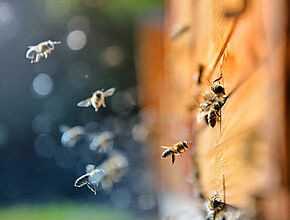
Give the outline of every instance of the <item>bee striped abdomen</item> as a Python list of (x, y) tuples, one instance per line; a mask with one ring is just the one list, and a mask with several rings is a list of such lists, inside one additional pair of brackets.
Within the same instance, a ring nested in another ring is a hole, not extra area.
[(171, 149), (167, 149), (169, 150), (164, 151), (161, 156), (161, 158), (167, 158), (169, 156), (174, 153)]
[(217, 116), (215, 112), (216, 111), (210, 111), (208, 115), (207, 114), (208, 119), (209, 120), (207, 120), (209, 124), (211, 127), (215, 127), (217, 118)]
[(185, 148), (189, 148), (188, 144), (184, 141), (183, 140), (183, 145)]

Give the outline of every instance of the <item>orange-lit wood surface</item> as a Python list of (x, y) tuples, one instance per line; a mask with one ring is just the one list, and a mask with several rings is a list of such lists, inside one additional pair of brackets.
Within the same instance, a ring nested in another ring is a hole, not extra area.
[[(164, 191), (174, 191), (190, 197), (193, 186), (189, 184), (188, 178), (196, 167), (192, 166), (192, 159), (198, 166), (200, 191), (207, 198), (211, 197), (215, 191), (223, 195), (223, 175), (226, 183), (226, 202), (251, 213), (258, 199), (263, 206), (258, 213), (263, 219), (287, 219), (287, 194), (281, 186), (283, 177), (281, 171), (286, 165), (285, 127), (285, 48), (286, 44), (285, 27), (286, 10), (284, 1), (259, 0), (255, 1), (205, 0), (169, 0), (166, 7), (163, 26), (149, 25), (141, 26), (138, 35), (138, 78), (141, 104), (151, 111), (155, 119), (148, 139), (151, 144), (151, 163), (159, 188)], [(223, 82), (227, 94), (234, 91), (222, 109), (222, 117), (221, 132), (218, 124), (213, 128), (195, 122), (198, 109), (193, 107), (200, 102), (202, 94), (209, 90), (209, 84), (223, 72)], [(158, 146), (173, 144), (182, 140), (193, 141), (191, 149), (195, 156), (188, 152), (178, 157), (174, 166), (170, 166), (170, 160), (160, 160), (161, 151)], [(170, 36), (172, 30), (178, 26), (190, 26), (189, 30), (174, 40)], [(200, 64), (204, 65), (205, 69), (200, 86), (195, 83), (194, 78)], [(228, 12), (233, 12), (231, 17), (224, 16)]]

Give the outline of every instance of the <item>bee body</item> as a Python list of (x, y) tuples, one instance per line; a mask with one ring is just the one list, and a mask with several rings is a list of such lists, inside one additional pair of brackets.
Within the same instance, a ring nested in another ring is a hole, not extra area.
[(106, 107), (104, 100), (104, 95), (102, 91), (99, 90), (95, 92), (94, 93), (91, 99), (92, 105), (94, 108), (96, 112), (97, 112), (100, 106)]
[(104, 170), (104, 174), (105, 174), (101, 181), (102, 188), (105, 190), (110, 190), (116, 182), (120, 181), (121, 177), (124, 176), (127, 171), (129, 165), (127, 159), (121, 154), (114, 152), (116, 153), (112, 153), (110, 157), (101, 164), (100, 167)]
[(55, 49), (55, 45), (62, 43), (59, 41), (55, 41), (47, 40), (49, 41), (42, 42), (37, 45), (33, 46), (29, 46), (28, 48), (29, 48), (27, 52), (26, 53), (26, 58), (31, 59), (31, 63), (35, 63), (39, 62), (40, 58), (44, 57), (46, 59), (51, 52)]
[(225, 91), (224, 87), (220, 82), (222, 75), (220, 77), (213, 82), (210, 88), (210, 92), (206, 92), (203, 96), (204, 101), (200, 105), (200, 110), (201, 114), (199, 118), (201, 119), (204, 118), (206, 123), (212, 127), (213, 128), (214, 128), (216, 124), (220, 119), (221, 118), (220, 113), (221, 109), (227, 101), (228, 97), (225, 93)]
[(115, 91), (115, 88), (112, 88), (105, 91), (101, 90), (97, 90), (97, 91), (93, 93), (92, 97), (89, 98), (78, 103), (77, 106), (80, 107), (88, 107), (92, 105), (94, 108), (96, 113), (101, 106), (106, 107), (105, 102), (105, 97), (110, 96), (112, 96)]
[(181, 155), (185, 150), (189, 148), (187, 142), (185, 141), (181, 142), (179, 142), (176, 144), (172, 146), (167, 147), (167, 146), (161, 148), (165, 148), (166, 150), (162, 153), (161, 158), (164, 158), (162, 159), (169, 157), (171, 154), (172, 160), (172, 165), (174, 164), (175, 160), (175, 156), (177, 155)]
[(216, 82), (212, 84), (211, 89), (212, 92), (217, 95), (225, 95), (225, 90), (223, 86), (223, 85), (218, 82)]
[(87, 185), (90, 190), (94, 192), (95, 195), (96, 193), (96, 187), (104, 176), (104, 170), (100, 169), (94, 169), (94, 166), (92, 166), (91, 171), (86, 174), (83, 175), (76, 180), (74, 184), (75, 187), (81, 187), (85, 185)]
[(226, 210), (225, 209), (225, 203), (221, 201), (221, 200), (218, 194), (216, 193), (211, 197), (208, 203), (208, 208), (209, 214), (207, 218), (208, 220), (212, 219), (213, 220), (217, 219), (217, 216), (219, 216), (218, 218), (219, 220), (224, 219), (225, 219), (224, 213), (222, 211)]
[(212, 127), (215, 127), (216, 123), (218, 119), (218, 117), (215, 110), (211, 110), (208, 114), (207, 116), (207, 120), (208, 124)]
[(91, 150), (101, 152), (106, 153), (112, 149), (113, 143), (113, 134), (110, 132), (106, 131), (98, 134), (96, 133), (89, 134), (90, 148)]
[(63, 146), (68, 147), (73, 147), (81, 140), (85, 133), (85, 128), (81, 126), (77, 126), (70, 128), (65, 126), (61, 126), (60, 130), (61, 129), (62, 130), (61, 132), (63, 133), (61, 138), (61, 142)]
[(166, 158), (175, 152), (170, 149), (169, 149), (167, 150), (166, 150), (162, 153), (161, 158)]

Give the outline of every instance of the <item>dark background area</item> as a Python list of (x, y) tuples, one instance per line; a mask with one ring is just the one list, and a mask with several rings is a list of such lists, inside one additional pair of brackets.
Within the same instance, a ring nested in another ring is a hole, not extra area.
[[(118, 1), (75, 0), (65, 1), (42, 1), (32, 0), (18, 1), (0, 1), (0, 42), (1, 64), (0, 97), (1, 102), (0, 115), (0, 204), (5, 207), (15, 204), (28, 203), (33, 204), (40, 203), (70, 201), (96, 202), (119, 206), (112, 195), (128, 195), (129, 201), (126, 207), (120, 208), (132, 208), (137, 212), (144, 212), (135, 201), (143, 194), (153, 194), (150, 184), (150, 176), (146, 171), (144, 159), (145, 155), (143, 144), (132, 138), (131, 131), (139, 120), (137, 103), (136, 82), (134, 63), (133, 42), (134, 24), (136, 17), (143, 11), (160, 5), (160, 1), (124, 1), (118, 5)], [(85, 172), (85, 167), (88, 163), (97, 164), (101, 163), (108, 156), (89, 151), (86, 140), (81, 141), (72, 149), (61, 147), (59, 126), (65, 124), (69, 126), (85, 125), (89, 122), (96, 122), (95, 127), (100, 130), (109, 130), (115, 132), (114, 148), (122, 152), (128, 158), (130, 170), (124, 177), (121, 182), (117, 183), (112, 192), (104, 192), (100, 188), (96, 196), (86, 188), (74, 188), (73, 184), (76, 179)], [(75, 105), (83, 99), (88, 98), (96, 89), (115, 87), (117, 91), (115, 95), (107, 100), (107, 108), (101, 108), (96, 114), (93, 108), (79, 108)], [(32, 64), (24, 57), (28, 46), (47, 40), (59, 40), (63, 43), (57, 46), (46, 60), (41, 59), (39, 63)], [(33, 89), (33, 81), (39, 73), (46, 73), (51, 79), (53, 84), (51, 92), (46, 95), (37, 95)], [(86, 34), (87, 40), (83, 48), (79, 50), (72, 50), (67, 43), (67, 37), (73, 30), (79, 30)], [(117, 48), (117, 63), (110, 64), (110, 52), (106, 59), (105, 51), (110, 47)], [(78, 16), (75, 21), (71, 19)]]

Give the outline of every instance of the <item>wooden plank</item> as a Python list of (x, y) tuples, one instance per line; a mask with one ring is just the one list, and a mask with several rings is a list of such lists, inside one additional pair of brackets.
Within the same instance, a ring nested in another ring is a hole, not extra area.
[[(281, 186), (282, 176), (282, 168), (285, 161), (285, 117), (284, 113), (285, 97), (284, 79), (285, 21), (284, 1), (273, 2), (269, 0), (246, 1), (216, 0), (191, 1), (185, 0), (168, 0), (163, 29), (159, 30), (142, 27), (139, 36), (139, 78), (141, 103), (154, 114), (154, 122), (150, 128), (151, 132), (149, 138), (151, 145), (152, 158), (151, 163), (159, 189), (163, 192), (176, 192), (187, 197), (192, 197), (192, 189), (196, 191), (196, 184), (192, 185), (188, 182), (188, 175), (195, 172), (192, 163), (198, 165), (198, 171), (200, 175), (198, 182), (199, 189), (206, 198), (210, 198), (216, 191), (223, 196), (223, 177), (226, 184), (226, 202), (246, 212), (249, 215), (255, 214), (257, 205), (258, 215), (266, 219), (272, 219), (275, 215), (282, 219), (287, 219), (286, 208), (274, 209), (279, 201), (288, 201), (282, 195), (284, 191)], [(203, 94), (210, 89), (210, 83), (219, 76), (223, 73), (223, 83), (227, 94), (232, 94), (222, 109), (221, 131), (218, 124), (214, 129), (203, 124), (196, 124), (197, 104), (201, 102)], [(159, 160), (162, 151), (158, 146), (173, 144), (182, 140), (193, 141), (192, 149), (193, 155), (188, 152), (178, 158), (174, 166), (170, 166), (170, 161)], [(205, 67), (200, 86), (193, 80), (201, 63)], [(172, 32), (176, 26), (180, 28), (189, 26), (188, 30), (178, 37), (172, 38)]]

